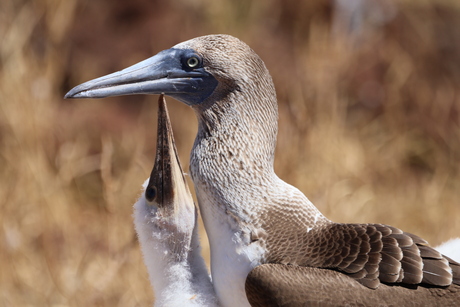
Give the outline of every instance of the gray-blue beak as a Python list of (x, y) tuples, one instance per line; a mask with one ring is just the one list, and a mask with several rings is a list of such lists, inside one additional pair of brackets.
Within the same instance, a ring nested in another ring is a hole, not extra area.
[(165, 50), (152, 57), (120, 71), (98, 78), (86, 82), (75, 87), (66, 94), (64, 98), (101, 98), (113, 96), (136, 94), (164, 94), (172, 97), (189, 105), (199, 104), (213, 92), (217, 85), (217, 80), (209, 73), (204, 68), (201, 56), (192, 50), (188, 49), (177, 49), (174, 48)]

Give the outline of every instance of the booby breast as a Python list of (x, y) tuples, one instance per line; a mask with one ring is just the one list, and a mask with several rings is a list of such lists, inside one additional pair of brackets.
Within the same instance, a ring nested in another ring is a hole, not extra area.
[[(210, 35), (183, 42), (145, 61), (117, 73), (87, 82), (71, 90), (65, 97), (92, 98), (129, 94), (154, 94), (165, 93), (191, 106), (198, 116), (199, 128), (191, 155), (191, 173), (211, 248), (211, 260), (213, 283), (223, 306), (248, 305), (248, 301), (238, 294), (244, 293), (244, 277), (257, 265), (267, 263), (289, 264), (299, 266), (325, 268), (340, 271), (369, 288), (379, 288), (383, 282), (398, 286), (416, 286), (415, 292), (427, 285), (446, 288), (439, 288), (443, 295), (459, 297), (458, 292), (449, 290), (452, 283), (459, 284), (459, 264), (439, 254), (418, 237), (389, 226), (374, 224), (337, 224), (329, 220), (297, 189), (289, 185), (276, 176), (273, 168), (278, 116), (276, 93), (271, 77), (263, 62), (252, 49), (236, 38), (226, 35)], [(228, 264), (238, 273), (228, 280)], [(224, 238), (219, 234), (223, 223), (226, 230)], [(222, 260), (227, 254), (233, 262), (229, 264)], [(230, 282), (237, 288), (227, 287)], [(273, 283), (278, 278), (273, 274)]]

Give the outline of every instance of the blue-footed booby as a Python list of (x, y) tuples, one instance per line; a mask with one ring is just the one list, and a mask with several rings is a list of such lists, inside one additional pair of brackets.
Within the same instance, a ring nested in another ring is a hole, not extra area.
[[(251, 48), (238, 39), (228, 35), (208, 35), (186, 41), (121, 71), (83, 83), (67, 93), (65, 98), (100, 98), (109, 96), (133, 94), (163, 94), (168, 95), (192, 107), (198, 117), (199, 129), (191, 154), (190, 170), (211, 248), (211, 270), (214, 287), (222, 306), (248, 306), (250, 302), (256, 304), (257, 297), (244, 291), (246, 279), (264, 284), (276, 285), (278, 281), (286, 280), (287, 272), (298, 274), (311, 281), (308, 272), (313, 271), (323, 276), (322, 280), (341, 283), (335, 286), (354, 289), (355, 298), (368, 294), (369, 290), (391, 285), (388, 291), (397, 295), (407, 295), (407, 299), (424, 298), (413, 303), (425, 304), (428, 296), (434, 301), (440, 296), (458, 300), (460, 296), (460, 264), (444, 256), (429, 246), (423, 239), (390, 226), (378, 224), (343, 224), (330, 221), (299, 190), (283, 181), (275, 174), (273, 165), (277, 133), (278, 108), (274, 84), (265, 64)], [(437, 294), (417, 295), (434, 286)], [(376, 300), (372, 304), (392, 305), (392, 301), (380, 301)], [(411, 288), (411, 296), (402, 292), (402, 288)], [(298, 287), (289, 292), (303, 291), (308, 288)], [(272, 269), (283, 265), (290, 270)], [(334, 293), (323, 293), (333, 297), (338, 294)], [(298, 301), (291, 306), (301, 305)]]
[(218, 306), (218, 301), (210, 279), (201, 251), (198, 234), (197, 219), (197, 211), (183, 173), (177, 153), (164, 97), (160, 95), (158, 113), (158, 133), (155, 163), (150, 177), (144, 184), (142, 194), (134, 206), (134, 223), (155, 296), (155, 306), (204, 306), (213, 307)]

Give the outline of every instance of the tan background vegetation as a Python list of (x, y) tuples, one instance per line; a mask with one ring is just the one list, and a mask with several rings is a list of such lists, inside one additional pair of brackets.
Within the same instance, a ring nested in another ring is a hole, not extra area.
[[(460, 234), (460, 117), (460, 6), (456, 0), (420, 0), (370, 1), (361, 23), (349, 23), (346, 17), (337, 14), (332, 1), (246, 1), (179, 0), (169, 1), (140, 0), (126, 1), (94, 0), (1, 0), (0, 10), (0, 306), (145, 306), (151, 304), (153, 297), (132, 224), (132, 206), (153, 164), (156, 127), (156, 96), (121, 97), (99, 100), (63, 100), (64, 93), (77, 84), (123, 68), (189, 38), (212, 33), (228, 33), (243, 39), (262, 57), (271, 72), (277, 87), (280, 111), (276, 169), (281, 178), (301, 189), (327, 217), (339, 222), (375, 222), (389, 224), (424, 237), (435, 245)], [(168, 98), (178, 148), (186, 170), (197, 121), (189, 108)]]

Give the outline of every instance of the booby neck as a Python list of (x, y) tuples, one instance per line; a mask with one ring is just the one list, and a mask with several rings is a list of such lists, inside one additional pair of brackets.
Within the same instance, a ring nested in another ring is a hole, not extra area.
[(217, 299), (202, 257), (198, 234), (197, 219), (197, 212), (191, 195), (184, 177), (175, 146), (168, 114), (163, 96), (159, 100), (158, 123), (158, 134), (155, 164), (150, 177), (144, 184), (141, 196), (134, 206), (134, 221), (152, 286), (155, 294), (155, 306), (217, 306)]
[[(242, 221), (250, 220), (251, 225), (261, 226), (264, 221), (258, 221), (248, 217), (260, 217), (260, 210), (266, 210), (267, 206), (281, 204), (287, 194), (302, 203), (310, 203), (303, 194), (293, 187), (280, 180), (274, 171), (274, 159), (278, 128), (278, 107), (276, 93), (272, 78), (264, 63), (250, 47), (236, 38), (226, 35), (204, 36), (198, 45), (195, 39), (178, 44), (172, 48), (185, 49), (193, 48), (201, 57), (205, 68), (219, 83), (211, 95), (198, 104), (191, 104), (197, 115), (199, 127), (190, 159), (190, 172), (194, 182), (200, 206), (205, 216), (209, 210), (226, 216), (230, 215)], [(308, 216), (311, 222), (304, 220), (310, 228), (320, 221), (326, 220), (316, 208), (311, 204)], [(256, 205), (265, 199), (265, 206), (261, 207)], [(203, 194), (206, 194), (207, 201), (202, 200)], [(212, 208), (204, 207), (206, 202)]]
[[(274, 174), (273, 167), (277, 133), (278, 108), (275, 89), (272, 79), (264, 63), (247, 45), (243, 45), (239, 48), (231, 49), (228, 43), (222, 45), (221, 35), (197, 47), (195, 51), (203, 56), (203, 65), (214, 63), (206, 70), (215, 77), (218, 82), (217, 89), (201, 103), (192, 105), (196, 113), (199, 123), (199, 127), (193, 152), (201, 149), (206, 150), (204, 143), (208, 140), (209, 146), (213, 146), (212, 142), (218, 142), (218, 145), (228, 147), (209, 149), (238, 159), (240, 164), (232, 166), (239, 169), (251, 168), (263, 177), (269, 177)], [(193, 40), (176, 45), (175, 48), (191, 48)], [(222, 36), (234, 43), (233, 45), (238, 45), (239, 40), (229, 36)], [(247, 68), (235, 64), (239, 61), (246, 63)], [(219, 57), (219, 53), (225, 53), (229, 56), (225, 58)], [(235, 76), (229, 79), (229, 75)]]

